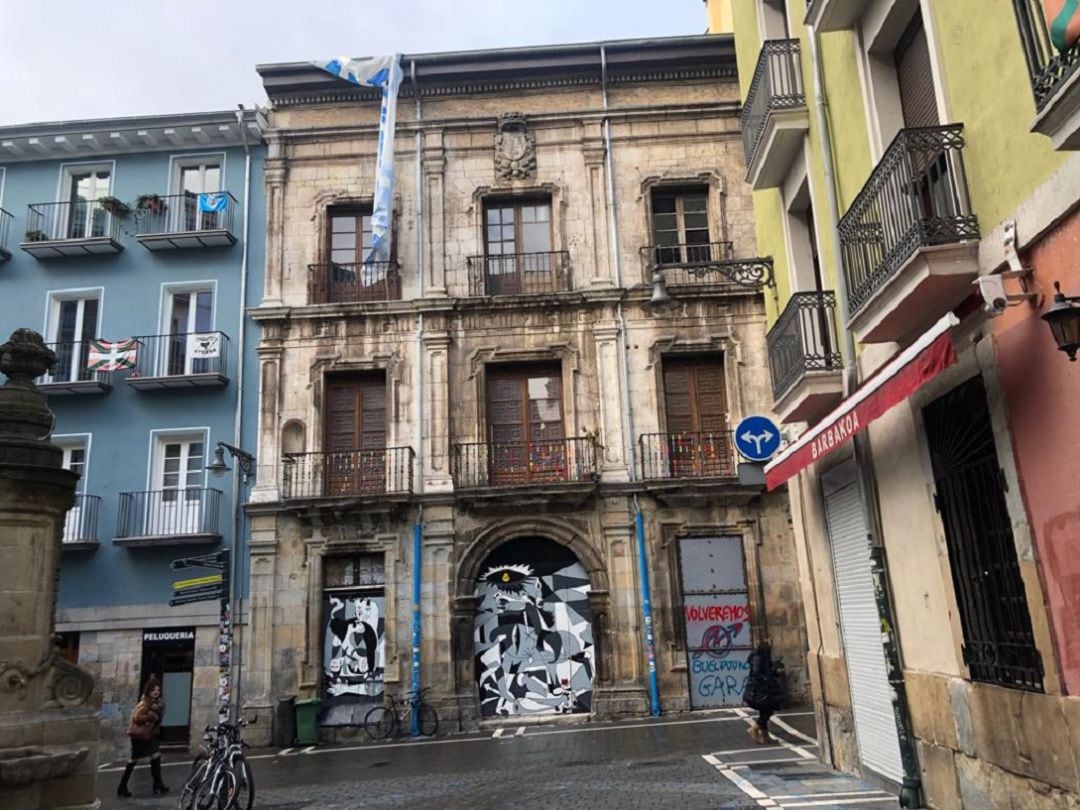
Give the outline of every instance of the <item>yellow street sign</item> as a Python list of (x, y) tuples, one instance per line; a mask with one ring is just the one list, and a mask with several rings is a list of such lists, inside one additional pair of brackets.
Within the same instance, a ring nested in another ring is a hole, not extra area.
[(173, 582), (173, 588), (177, 590), (201, 586), (217, 584), (223, 582), (223, 577), (220, 573), (216, 575), (212, 575)]

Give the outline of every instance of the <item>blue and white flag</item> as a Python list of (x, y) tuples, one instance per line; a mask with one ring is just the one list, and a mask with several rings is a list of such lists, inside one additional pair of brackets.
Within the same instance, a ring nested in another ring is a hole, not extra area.
[(376, 165), (376, 174), (372, 220), (372, 249), (365, 262), (386, 262), (390, 261), (391, 235), (391, 223), (394, 181), (394, 143), (397, 95), (402, 78), (399, 53), (357, 60), (344, 58), (312, 63), (318, 67), (353, 84), (365, 87), (378, 87), (382, 89), (382, 97)]
[(198, 195), (198, 209), (200, 212), (211, 213), (221, 212), (226, 210), (228, 201), (228, 194), (224, 192), (216, 193), (202, 193)]

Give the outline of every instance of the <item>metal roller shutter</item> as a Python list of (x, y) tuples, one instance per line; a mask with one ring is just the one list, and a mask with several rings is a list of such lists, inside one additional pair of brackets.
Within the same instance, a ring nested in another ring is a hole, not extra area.
[(894, 52), (900, 98), (905, 128), (938, 126), (940, 122), (935, 94), (928, 39), (921, 15), (916, 15)]
[(861, 760), (864, 766), (898, 783), (902, 781), (903, 772), (888, 680), (872, 577), (866, 525), (862, 513), (859, 493), (853, 466), (845, 464), (823, 479), (826, 516), (831, 544), (841, 620), (841, 627), (849, 678), (854, 720)]

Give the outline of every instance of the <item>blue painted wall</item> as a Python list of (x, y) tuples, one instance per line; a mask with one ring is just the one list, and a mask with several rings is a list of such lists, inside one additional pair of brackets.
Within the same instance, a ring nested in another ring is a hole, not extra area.
[[(99, 336), (109, 339), (158, 334), (164, 284), (216, 279), (215, 328), (229, 335), (227, 367), (229, 382), (226, 387), (137, 391), (125, 383), (127, 372), (113, 373), (112, 390), (108, 394), (51, 396), (49, 401), (56, 417), (55, 434), (91, 434), (84, 493), (102, 497), (98, 522), (99, 547), (92, 551), (66, 551), (63, 555), (58, 604), (59, 609), (168, 602), (175, 573), (168, 568), (171, 559), (232, 546), (235, 506), (232, 497), (232, 473), (218, 480), (207, 474), (206, 486), (223, 490), (219, 523), (224, 538), (220, 546), (171, 546), (164, 548), (127, 548), (113, 545), (121, 492), (149, 490), (150, 431), (208, 426), (207, 462), (218, 440), (233, 444), (236, 407), (243, 407), (242, 448), (255, 448), (258, 392), (257, 325), (247, 320), (242, 406), (238, 376), (240, 341), (245, 152), (241, 146), (82, 157), (77, 160), (3, 164), (2, 207), (14, 216), (6, 244), (13, 258), (0, 266), (0, 340), (17, 327), (28, 326), (45, 334), (48, 292), (81, 287), (102, 287)], [(150, 252), (133, 238), (134, 219), (123, 219), (120, 240), (125, 249), (117, 255), (39, 260), (18, 248), (26, 229), (27, 205), (55, 201), (63, 163), (115, 161), (111, 194), (131, 204), (139, 194), (168, 192), (171, 157), (222, 152), (226, 153), (223, 187), (239, 200), (232, 225), (238, 240), (232, 247), (183, 249)], [(265, 206), (262, 175), (265, 147), (252, 144), (249, 208), (247, 307), (255, 306), (261, 298), (265, 247)]]

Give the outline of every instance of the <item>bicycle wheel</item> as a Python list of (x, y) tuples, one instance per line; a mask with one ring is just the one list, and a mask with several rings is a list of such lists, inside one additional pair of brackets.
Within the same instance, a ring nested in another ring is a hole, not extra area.
[(372, 740), (383, 740), (390, 736), (396, 726), (397, 720), (394, 712), (383, 706), (375, 706), (366, 714), (364, 723), (365, 731)]
[(207, 765), (209, 760), (206, 754), (198, 754), (193, 762), (191, 770), (180, 792), (178, 806), (178, 810), (193, 810), (196, 794), (203, 781), (207, 776)]
[(228, 768), (222, 765), (211, 774), (209, 779), (203, 781), (195, 797), (194, 807), (198, 810), (230, 810), (235, 796), (237, 783), (235, 774)]
[(250, 764), (243, 756), (239, 756), (233, 763), (232, 768), (236, 781), (236, 789), (232, 804), (234, 810), (252, 810), (255, 794), (255, 787), (253, 774)]
[(428, 704), (424, 703), (420, 703), (418, 713), (419, 722), (418, 724), (421, 735), (430, 737), (436, 735), (438, 728), (438, 716), (436, 710)]

